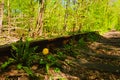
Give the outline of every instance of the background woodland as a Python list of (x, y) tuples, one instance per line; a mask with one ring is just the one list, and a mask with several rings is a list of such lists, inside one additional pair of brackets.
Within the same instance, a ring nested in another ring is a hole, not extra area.
[(24, 36), (22, 35), (28, 36), (34, 38), (39, 36), (64, 35), (69, 34), (73, 34), (79, 32), (93, 31), (97, 31), (101, 33), (107, 32), (109, 30), (113, 29), (120, 30), (120, 4), (120, 0), (1, 0), (1, 7), (0, 11), (1, 15), (0, 22), (1, 20), (1, 30), (0, 32), (4, 32), (7, 31), (8, 35), (11, 35), (13, 30), (17, 35), (15, 36)]

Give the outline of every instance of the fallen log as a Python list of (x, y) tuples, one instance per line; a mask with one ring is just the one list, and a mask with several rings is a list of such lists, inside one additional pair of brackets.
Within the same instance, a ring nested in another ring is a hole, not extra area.
[[(35, 41), (31, 41), (30, 43), (30, 47), (33, 47), (38, 46), (38, 50), (37, 48), (36, 52), (40, 52), (44, 49), (42, 48), (47, 48), (51, 49), (59, 47), (61, 47), (66, 44), (69, 44), (70, 41), (73, 40), (77, 41), (82, 38), (83, 39), (86, 41), (88, 40), (89, 35), (91, 35), (102, 36), (95, 32), (88, 32), (86, 33), (78, 34), (74, 35), (61, 37), (52, 39), (41, 40)], [(0, 56), (10, 56), (11, 54), (10, 55), (11, 51), (11, 48), (12, 50), (11, 44), (7, 44), (9, 45), (4, 45), (0, 46)], [(17, 41), (16, 43), (13, 44), (17, 45)]]

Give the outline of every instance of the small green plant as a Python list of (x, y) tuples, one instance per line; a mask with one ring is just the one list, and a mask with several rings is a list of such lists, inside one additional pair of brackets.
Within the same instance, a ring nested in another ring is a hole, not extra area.
[(24, 42), (21, 40), (19, 41), (17, 45), (14, 45), (13, 43), (12, 48), (12, 54), (11, 52), (12, 56), (12, 57), (8, 59), (9, 60), (5, 62), (1, 65), (1, 69), (3, 69), (3, 70), (8, 66), (11, 64), (17, 64), (17, 67), (16, 65), (17, 69), (22, 69), (31, 77), (35, 77), (35, 75), (30, 68), (30, 67), (33, 63), (33, 61), (35, 61), (37, 57), (36, 53), (35, 55), (34, 53), (37, 48), (37, 47), (30, 48), (29, 44), (30, 46), (30, 42), (26, 39), (26, 42)]
[(30, 66), (35, 59), (36, 59), (37, 55), (34, 54), (36, 49), (38, 48), (36, 47), (30, 48), (29, 44), (30, 46), (30, 42), (26, 39), (26, 40), (25, 44), (22, 40), (19, 41), (17, 47), (16, 45), (12, 45), (12, 52), (16, 51), (14, 52), (16, 53), (12, 53), (12, 58), (17, 62), (15, 63), (20, 63), (25, 66)]
[(48, 54), (50, 55), (41, 55), (41, 57), (39, 63), (39, 64), (44, 65), (45, 65), (46, 72), (49, 73), (49, 70), (50, 66), (56, 65), (57, 63), (57, 58), (52, 54)]
[(31, 69), (25, 66), (22, 67), (25, 72), (30, 76), (28, 77), (33, 77), (31, 78), (35, 77), (35, 75)]
[(91, 42), (96, 41), (100, 39), (100, 34), (96, 32), (88, 35), (88, 40), (93, 41)]
[(78, 43), (81, 48), (85, 48), (86, 46), (86, 44), (83, 38), (79, 39)]
[(56, 67), (54, 70), (55, 72), (59, 73), (60, 71), (60, 69)]
[(70, 56), (76, 57), (77, 54), (76, 53), (74, 50), (75, 49), (75, 45), (71, 42), (71, 43), (64, 46), (64, 50), (63, 53)]
[(59, 51), (58, 50), (57, 55), (56, 57), (61, 60), (65, 60), (66, 56), (63, 52)]
[(11, 63), (15, 62), (15, 60), (11, 58), (9, 58), (8, 61), (4, 62), (0, 67), (2, 70), (6, 70), (4, 69), (9, 66)]

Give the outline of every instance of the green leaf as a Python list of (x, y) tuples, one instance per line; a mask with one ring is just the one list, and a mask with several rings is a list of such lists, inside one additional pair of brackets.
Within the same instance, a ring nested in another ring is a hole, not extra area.
[(22, 67), (22, 64), (18, 64), (17, 67), (17, 69), (22, 69), (23, 65)]
[(8, 61), (4, 62), (1, 66), (1, 69), (5, 69), (8, 65), (14, 62), (15, 62), (15, 60), (11, 58), (9, 58)]
[(59, 68), (55, 68), (54, 71), (58, 73), (60, 72), (60, 69)]
[(26, 67), (23, 67), (24, 71), (28, 74), (30, 75), (28, 76), (34, 76), (33, 72), (30, 68)]

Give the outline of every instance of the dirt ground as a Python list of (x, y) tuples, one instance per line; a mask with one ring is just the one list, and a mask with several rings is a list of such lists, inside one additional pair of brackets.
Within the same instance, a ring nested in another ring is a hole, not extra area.
[[(38, 77), (39, 75), (39, 79), (42, 80), (120, 80), (120, 32), (116, 31), (111, 31), (109, 32), (104, 34), (102, 38), (96, 41), (92, 42), (85, 42), (88, 44), (84, 47), (79, 47), (78, 44), (75, 43), (70, 51), (70, 53), (73, 52), (80, 53), (75, 56), (67, 55), (66, 59), (63, 61), (61, 61), (62, 65), (60, 69), (60, 71), (55, 71), (56, 68), (54, 66), (49, 69), (49, 74), (47, 74), (45, 73), (45, 69), (43, 66), (42, 68), (37, 65), (37, 64), (32, 66), (31, 68)], [(4, 72), (0, 72), (0, 80), (29, 80), (31, 79), (27, 77), (29, 76), (22, 70), (17, 70), (15, 67), (15, 65), (10, 65), (12, 66), (8, 67), (8, 70)], [(7, 59), (7, 57), (1, 58), (0, 56), (0, 65), (2, 64), (5, 59)], [(62, 52), (66, 51), (64, 49), (66, 48), (60, 48), (59, 51), (64, 51)], [(67, 54), (69, 52), (68, 50)]]

